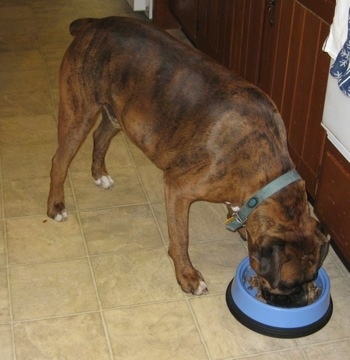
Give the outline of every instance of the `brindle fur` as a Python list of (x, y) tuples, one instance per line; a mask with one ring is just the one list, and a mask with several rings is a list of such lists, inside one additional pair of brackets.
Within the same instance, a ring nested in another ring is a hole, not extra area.
[[(98, 112), (102, 110), (102, 120), (94, 135), (94, 147), (92, 161), (92, 175), (95, 180), (108, 175), (104, 158), (112, 138), (121, 130), (143, 151), (152, 162), (164, 172), (165, 197), (170, 244), (169, 253), (174, 262), (177, 280), (184, 291), (199, 294), (208, 291), (202, 275), (193, 267), (188, 254), (188, 217), (190, 205), (199, 199), (216, 203), (228, 202), (233, 206), (241, 206), (249, 197), (263, 186), (294, 167), (287, 148), (285, 127), (276, 106), (267, 95), (200, 52), (176, 40), (166, 33), (149, 24), (126, 18), (110, 17), (102, 19), (80, 19), (72, 23), (70, 29), (75, 38), (64, 56), (60, 71), (60, 94), (58, 124), (58, 148), (52, 162), (50, 192), (48, 202), (48, 215), (58, 220), (65, 220), (64, 192), (63, 187), (70, 162), (93, 126)], [(316, 221), (310, 216), (304, 184), (301, 180), (290, 185), (268, 199), (252, 213), (241, 233), (248, 241), (251, 264), (260, 277), (264, 287), (272, 292), (289, 293), (297, 286), (313, 279), (324, 258), (329, 243), (317, 227)]]

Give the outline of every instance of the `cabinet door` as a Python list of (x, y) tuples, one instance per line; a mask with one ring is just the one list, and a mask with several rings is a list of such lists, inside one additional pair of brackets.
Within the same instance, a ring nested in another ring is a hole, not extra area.
[(344, 260), (345, 265), (350, 269), (350, 179), (350, 163), (346, 161), (333, 145), (327, 139), (327, 144), (323, 164), (315, 207), (315, 212), (322, 222), (326, 225), (331, 236), (339, 252), (340, 257)]
[(191, 41), (195, 42), (197, 35), (197, 9), (199, 0), (169, 0), (170, 9), (173, 14), (178, 20), (187, 36), (191, 39)]
[[(269, 0), (267, 6), (267, 16), (265, 22), (260, 72), (259, 85), (272, 97), (280, 111), (286, 125), (290, 152), (299, 172), (306, 181), (309, 195), (314, 198), (316, 193), (318, 174), (321, 162), (326, 134), (321, 125), (329, 65), (329, 56), (321, 50), (329, 31), (329, 25), (319, 16), (303, 6), (300, 1), (294, 1)], [(332, 13), (334, 9), (334, 4), (328, 8), (328, 13)], [(324, 1), (317, 3), (323, 5)]]
[(258, 83), (258, 79), (264, 20), (264, 12), (266, 0), (200, 0), (196, 1), (192, 0), (169, 0), (171, 11), (179, 21), (184, 31), (194, 44), (198, 48), (228, 67), (249, 81), (256, 84)]
[(263, 32), (266, 4), (265, 0), (258, 1), (254, 0), (235, 0), (229, 1), (229, 5), (227, 13), (227, 22), (228, 20), (227, 30), (231, 35), (231, 46), (229, 50), (229, 57), (226, 61), (226, 65), (235, 72), (250, 82), (258, 85), (260, 66), (260, 61), (262, 49)]
[(200, 0), (198, 3), (198, 28), (196, 45), (202, 50), (215, 58), (241, 76), (253, 83), (257, 84), (258, 80), (263, 31), (265, 0)]

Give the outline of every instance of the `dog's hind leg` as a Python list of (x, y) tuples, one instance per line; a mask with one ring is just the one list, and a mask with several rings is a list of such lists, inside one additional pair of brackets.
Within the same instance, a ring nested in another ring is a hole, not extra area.
[(105, 157), (110, 144), (113, 137), (120, 131), (120, 127), (113, 111), (109, 105), (105, 104), (102, 108), (102, 118), (101, 122), (98, 127), (95, 131), (93, 135), (94, 143), (92, 159), (92, 167), (91, 165), (92, 174), (95, 184), (105, 189), (113, 188), (114, 182), (110, 175), (108, 174), (105, 163)]
[[(57, 221), (64, 221), (67, 217), (64, 201), (64, 184), (68, 172), (68, 168), (74, 156), (90, 131), (94, 123), (95, 115), (98, 110), (97, 106), (94, 108), (86, 106), (75, 106), (67, 99), (60, 102), (58, 121), (58, 146), (55, 154), (52, 160), (52, 165), (50, 174), (51, 180), (47, 211), (48, 216)], [(80, 110), (85, 108), (85, 111)]]

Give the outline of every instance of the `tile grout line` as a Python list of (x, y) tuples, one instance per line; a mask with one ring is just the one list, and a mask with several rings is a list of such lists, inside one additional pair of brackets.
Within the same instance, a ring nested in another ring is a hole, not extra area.
[(188, 308), (189, 310), (194, 323), (197, 331), (199, 335), (201, 342), (202, 343), (208, 358), (208, 360), (212, 360), (212, 358), (207, 344), (203, 335), (195, 313), (190, 303), (191, 300), (192, 299), (187, 296), (185, 296), (185, 300)]
[(98, 303), (99, 311), (103, 328), (105, 339), (109, 353), (110, 360), (114, 360), (114, 356), (112, 347), (109, 334), (104, 315), (102, 304), (99, 293), (94, 272), (92, 266), (91, 259), (86, 241), (85, 233), (84, 233), (81, 220), (80, 213), (76, 196), (73, 182), (68, 171), (68, 177), (71, 188), (73, 198), (76, 209), (76, 214), (79, 225), (80, 232), (82, 237), (87, 260), (88, 262), (90, 273), (94, 288), (96, 297)]
[[(152, 203), (150, 200), (145, 187), (144, 183), (140, 174), (138, 168), (132, 155), (128, 141), (127, 141), (123, 132), (121, 132), (121, 135), (123, 139), (124, 144), (128, 152), (128, 154), (131, 160), (141, 186), (146, 198), (146, 202), (150, 209), (155, 223), (162, 240), (165, 250), (168, 251), (168, 244), (166, 243), (165, 236), (164, 236), (153, 208)], [(158, 201), (160, 202), (155, 202), (159, 204), (161, 203), (164, 204), (164, 201)]]
[[(130, 148), (128, 143), (124, 137), (123, 133), (123, 139), (127, 148), (129, 154), (135, 167), (136, 172), (147, 200), (150, 208), (152, 212), (153, 217), (159, 233), (160, 233), (163, 243), (164, 248), (168, 253), (168, 245), (165, 240), (165, 238), (161, 230), (158, 220), (151, 203), (147, 193), (140, 174), (138, 170), (133, 157), (131, 153)], [(201, 342), (203, 346), (207, 356), (208, 360), (212, 359), (210, 355), (209, 349), (208, 349), (205, 341), (194, 313), (189, 303), (189, 299), (187, 295), (183, 293), (183, 298), (190, 313)], [(168, 255), (168, 260), (173, 269), (174, 267), (173, 262)], [(174, 275), (175, 277), (175, 272)]]
[(13, 359), (16, 360), (17, 356), (16, 355), (15, 339), (14, 328), (14, 323), (12, 303), (12, 293), (10, 277), (9, 255), (8, 250), (7, 228), (6, 224), (5, 205), (5, 201), (3, 185), (2, 172), (2, 164), (0, 160), (1, 187), (1, 208), (3, 215), (3, 229), (4, 243), (5, 259), (6, 277), (7, 283), (9, 315), (10, 319), (10, 328), (11, 332), (12, 344)]

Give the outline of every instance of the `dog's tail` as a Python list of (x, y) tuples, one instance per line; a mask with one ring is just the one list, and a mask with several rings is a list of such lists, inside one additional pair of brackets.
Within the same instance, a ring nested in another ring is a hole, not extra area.
[(84, 28), (85, 28), (85, 26), (91, 23), (98, 21), (98, 19), (94, 18), (81, 18), (83, 19), (79, 19), (75, 20), (70, 24), (69, 29), (71, 35), (74, 36)]

